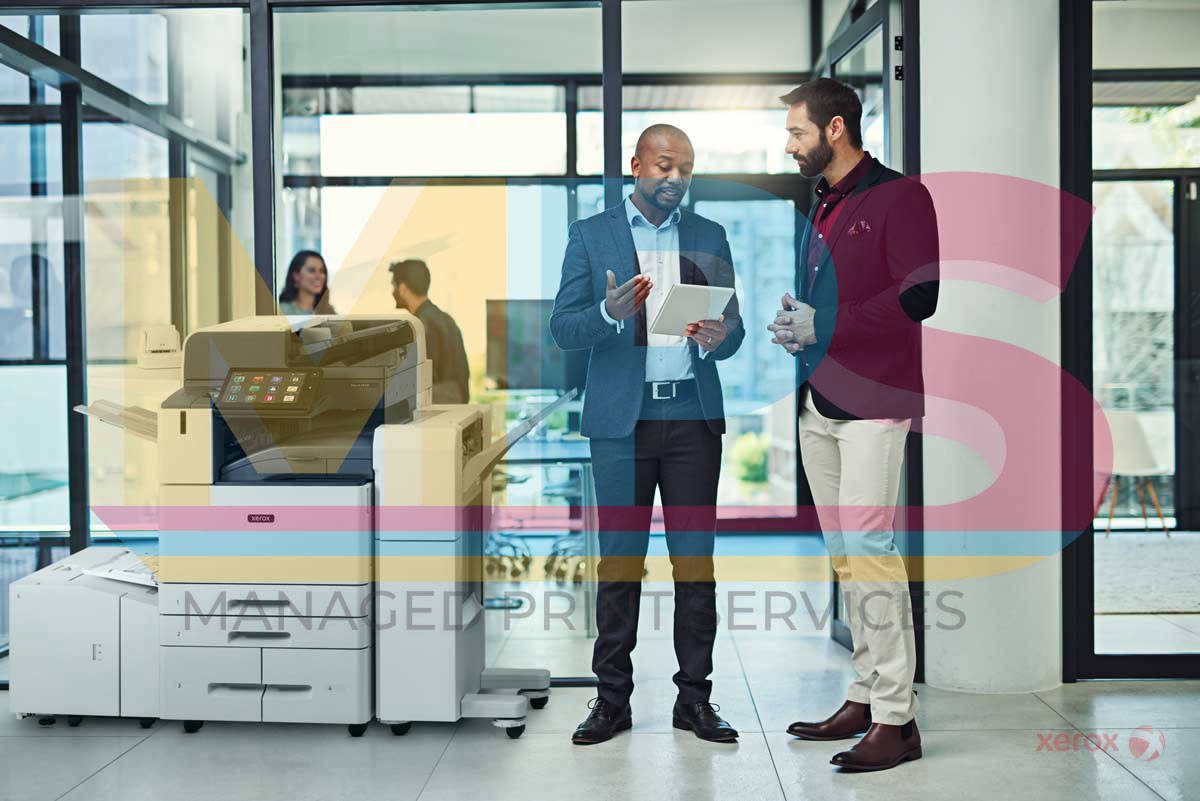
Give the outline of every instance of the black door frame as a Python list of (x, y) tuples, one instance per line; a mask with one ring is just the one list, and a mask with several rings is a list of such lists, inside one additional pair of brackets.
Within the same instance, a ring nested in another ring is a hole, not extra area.
[[(1175, 491), (1177, 530), (1194, 530), (1194, 509), (1178, 508), (1180, 500), (1197, 494), (1179, 490), (1181, 486), (1196, 487), (1197, 450), (1185, 437), (1182, 421), (1195, 416), (1195, 393), (1187, 391), (1190, 378), (1188, 367), (1200, 352), (1200, 337), (1188, 328), (1188, 300), (1199, 290), (1189, 273), (1200, 261), (1200, 204), (1190, 199), (1191, 187), (1200, 185), (1200, 170), (1145, 169), (1141, 170), (1098, 170), (1093, 173), (1093, 182), (1140, 181), (1171, 181), (1174, 186), (1174, 293), (1176, 314), (1175, 327), (1174, 398), (1176, 413), (1176, 455)], [(1068, 558), (1073, 562), (1074, 588), (1064, 582), (1064, 596), (1074, 595), (1074, 620), (1064, 622), (1064, 633), (1070, 625), (1074, 631), (1074, 674), (1070, 680), (1097, 678), (1200, 678), (1200, 653), (1152, 654), (1124, 653), (1095, 653), (1095, 583), (1094, 566), (1096, 531), (1090, 525), (1064, 553), (1064, 577)], [(1092, 327), (1090, 301), (1087, 317), (1074, 322), (1087, 331)]]
[[(1064, 202), (1061, 220), (1062, 230), (1088, 230), (1078, 255), (1062, 249), (1061, 266), (1066, 283), (1060, 301), (1060, 347), (1062, 372), (1061, 437), (1063, 499), (1061, 514), (1064, 522), (1078, 518), (1080, 500), (1093, 498), (1094, 464), (1091, 395), (1094, 391), (1092, 334), (1093, 244), (1088, 222), (1068, 215), (1080, 213)], [(1141, 70), (1092, 72), (1092, 0), (1060, 0), (1060, 189), (1091, 204), (1093, 199), (1092, 184), (1096, 178), (1108, 179), (1152, 177), (1161, 171), (1106, 171), (1103, 175), (1092, 171), (1092, 126), (1093, 80), (1196, 80), (1196, 70)], [(1062, 580), (1063, 682), (1100, 678), (1200, 678), (1200, 654), (1095, 654), (1094, 575), (1095, 532), (1090, 514), (1082, 531), (1062, 531)], [(1200, 209), (1188, 201), (1185, 218), (1177, 202), (1176, 253), (1176, 304), (1192, 296), (1192, 289), (1179, 267), (1179, 253), (1196, 253), (1200, 221)], [(1088, 396), (1073, 402), (1070, 391), (1079, 384), (1088, 390)], [(1180, 364), (1177, 337), (1176, 402), (1180, 402)], [(1193, 179), (1200, 178), (1200, 170), (1165, 171)]]

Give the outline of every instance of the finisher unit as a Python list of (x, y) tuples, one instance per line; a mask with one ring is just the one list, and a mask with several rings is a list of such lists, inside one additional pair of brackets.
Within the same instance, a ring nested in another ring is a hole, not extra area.
[[(130, 705), (108, 679), (52, 704), (32, 676), (67, 677), (86, 656), (83, 635), (49, 626), (26, 594), (14, 607), (13, 686), (17, 714), (99, 714), (182, 720), (185, 731), (196, 732), (206, 720), (342, 723), (357, 737), (376, 715), (403, 735), (412, 721), (451, 721), (463, 717), (491, 717), (513, 737), (523, 732), (526, 709), (546, 703), (550, 674), (544, 670), (484, 670), (482, 555), (491, 496), (490, 472), (502, 454), (558, 403), (493, 443), (486, 407), (429, 405), (432, 367), (426, 359), (421, 323), (408, 314), (371, 315), (250, 318), (195, 331), (184, 344), (181, 388), (164, 401), (157, 413), (98, 405), (82, 411), (119, 425), (136, 424), (159, 444), (159, 571), (149, 587), (126, 588), (88, 614), (121, 631), (121, 677), (128, 654), (131, 674), (156, 687), (156, 706)], [(55, 618), (81, 616), (89, 595), (75, 592), (56, 601)], [(66, 566), (93, 548), (29, 577), (94, 583), (92, 577), (71, 577)], [(156, 654), (152, 677), (145, 654)]]
[(18, 718), (30, 715), (66, 715), (71, 726), (79, 725), (83, 715), (140, 718), (146, 727), (159, 717), (159, 665), (157, 643), (157, 593), (150, 573), (135, 555), (125, 548), (89, 547), (10, 584), (11, 655), (10, 706)]

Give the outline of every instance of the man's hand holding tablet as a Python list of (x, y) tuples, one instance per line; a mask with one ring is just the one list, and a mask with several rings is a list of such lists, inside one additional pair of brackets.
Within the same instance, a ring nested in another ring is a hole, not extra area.
[(716, 350), (724, 340), (728, 332), (724, 322), (724, 314), (713, 320), (703, 320), (687, 325), (687, 336), (694, 340), (698, 346), (709, 352)]
[(733, 288), (691, 284), (675, 284), (671, 289), (650, 326), (650, 332), (671, 336), (687, 336), (707, 352), (712, 352), (719, 348), (728, 334), (723, 312), (733, 296)]

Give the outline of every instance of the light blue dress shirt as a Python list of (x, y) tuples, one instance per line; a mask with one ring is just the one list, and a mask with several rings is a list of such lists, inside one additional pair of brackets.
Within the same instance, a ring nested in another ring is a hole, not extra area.
[[(643, 274), (654, 275), (648, 260), (659, 259), (659, 265), (669, 271), (668, 275), (655, 281), (652, 291), (653, 299), (647, 298), (647, 305), (661, 303), (672, 284), (679, 283), (679, 235), (678, 224), (682, 214), (677, 207), (662, 224), (656, 227), (649, 222), (633, 202), (632, 197), (627, 197), (624, 206)], [(647, 331), (646, 366), (645, 381), (650, 382), (679, 381), (693, 379), (693, 373), (687, 337), (680, 337), (676, 344), (654, 345), (654, 339), (668, 339)], [(614, 320), (608, 315), (603, 299), (599, 308), (604, 320), (615, 327), (618, 332), (623, 331), (625, 321)], [(651, 309), (647, 308), (647, 323), (651, 322)], [(700, 348), (699, 356), (705, 358), (708, 352)]]

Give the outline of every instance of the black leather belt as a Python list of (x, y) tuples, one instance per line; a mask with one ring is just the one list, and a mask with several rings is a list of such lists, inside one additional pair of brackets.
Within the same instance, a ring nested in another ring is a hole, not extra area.
[(696, 390), (694, 379), (677, 381), (646, 382), (644, 395), (647, 400), (658, 401), (672, 400), (678, 398), (691, 396), (695, 394)]

